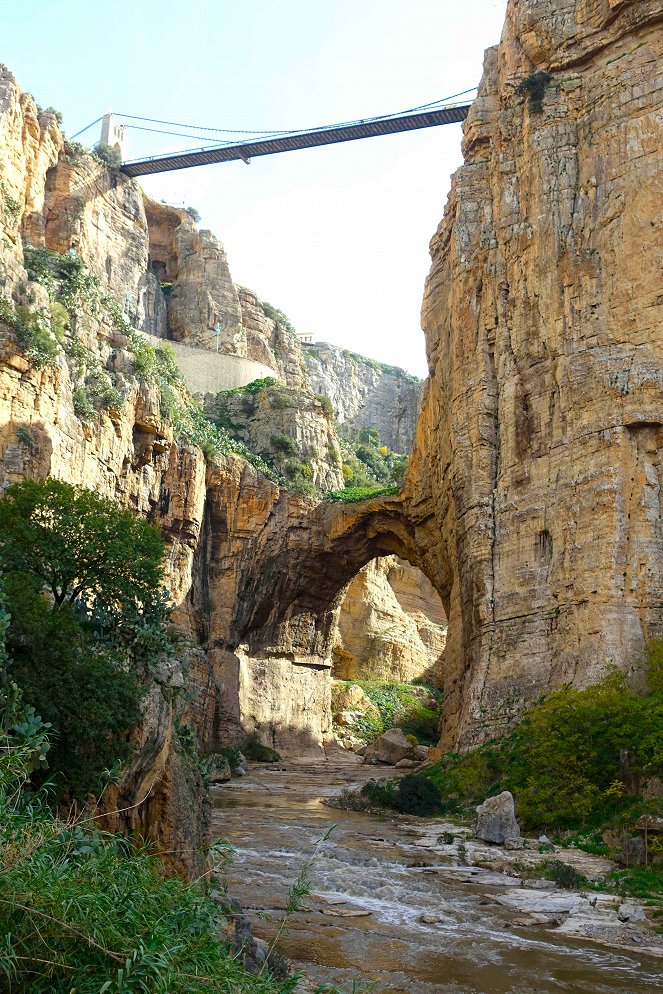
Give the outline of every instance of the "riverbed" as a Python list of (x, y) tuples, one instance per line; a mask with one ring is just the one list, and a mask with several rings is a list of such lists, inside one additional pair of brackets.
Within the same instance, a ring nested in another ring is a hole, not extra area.
[(566, 935), (551, 927), (515, 927), (513, 912), (495, 902), (515, 883), (503, 873), (464, 866), (455, 855), (441, 853), (430, 841), (441, 828), (436, 822), (333, 810), (322, 802), (349, 785), (364, 781), (376, 771), (345, 762), (251, 768), (249, 775), (215, 789), (214, 837), (228, 840), (236, 854), (227, 872), (230, 893), (243, 904), (257, 934), (271, 942), (281, 927), (288, 889), (311, 858), (312, 891), (280, 936), (279, 944), (296, 968), (301, 968), (314, 981), (351, 989), (353, 981), (372, 982), (375, 994), (580, 994), (650, 994), (663, 988), (663, 961), (637, 949), (643, 940), (633, 933), (634, 948), (614, 949)]

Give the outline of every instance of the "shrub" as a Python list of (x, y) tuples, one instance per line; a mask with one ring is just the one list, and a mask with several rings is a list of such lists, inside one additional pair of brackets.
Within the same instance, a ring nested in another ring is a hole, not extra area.
[(271, 763), (280, 761), (280, 754), (275, 750), (263, 744), (260, 740), (256, 732), (251, 732), (244, 742), (241, 749), (246, 758), (258, 762), (262, 762)]
[(360, 793), (368, 802), (377, 806), (389, 808), (393, 808), (397, 790), (397, 782), (393, 780), (384, 780), (372, 779), (362, 786)]
[(20, 306), (14, 311), (7, 301), (0, 311), (0, 318), (15, 329), (16, 341), (20, 349), (29, 357), (36, 368), (42, 368), (55, 363), (58, 355), (58, 344), (48, 327), (48, 320), (42, 313), (33, 311), (24, 306)]
[(264, 300), (262, 304), (263, 311), (267, 317), (285, 329), (289, 334), (295, 334), (295, 328), (283, 312)]
[(94, 599), (96, 605), (120, 608), (138, 602), (148, 605), (161, 588), (164, 548), (158, 529), (92, 491), (51, 478), (43, 482), (24, 481), (9, 488), (0, 504), (0, 558), (6, 571), (29, 574), (53, 596), (55, 609)]
[(74, 411), (81, 421), (92, 421), (97, 413), (91, 397), (85, 386), (79, 386), (74, 389), (73, 394), (73, 405)]
[(270, 438), (270, 443), (272, 447), (277, 453), (287, 455), (298, 455), (298, 449), (296, 441), (289, 436), (282, 433), (272, 434)]
[(493, 742), (462, 756), (448, 754), (425, 772), (441, 787), (445, 810), (469, 810), (491, 793), (510, 790), (516, 799), (519, 818), (526, 828), (559, 829), (611, 823), (634, 804), (632, 800), (613, 788), (621, 778), (622, 755), (629, 754), (634, 771), (645, 777), (660, 775), (663, 770), (663, 694), (639, 696), (627, 688), (620, 674), (613, 674), (601, 684), (581, 690), (566, 687), (552, 694), (529, 709), (519, 724), (499, 742)]
[(553, 881), (560, 887), (566, 889), (578, 889), (587, 884), (586, 878), (575, 868), (559, 860), (554, 859), (552, 860), (547, 860), (542, 864), (545, 877)]
[(537, 71), (524, 79), (518, 87), (517, 92), (520, 95), (526, 95), (528, 99), (530, 110), (534, 113), (543, 113), (543, 101), (546, 89), (553, 77), (550, 73), (543, 71)]
[(268, 975), (248, 976), (230, 945), (219, 938), (225, 923), (218, 908), (197, 883), (189, 884), (176, 877), (166, 877), (157, 858), (144, 846), (131, 846), (126, 839), (94, 830), (90, 822), (65, 821), (49, 812), (42, 795), (31, 796), (25, 782), (29, 772), (28, 753), (35, 740), (0, 753), (0, 863), (2, 867), (2, 900), (0, 904), (0, 973), (2, 990), (123, 994), (152, 991), (173, 994), (214, 994), (219, 991), (270, 994), (291, 989), (292, 984), (279, 985)]
[(398, 786), (393, 802), (393, 806), (404, 813), (421, 816), (432, 816), (440, 811), (442, 799), (439, 788), (430, 780), (413, 774), (408, 774), (398, 781)]
[(201, 216), (198, 210), (194, 207), (189, 206), (185, 208), (186, 212), (196, 224), (200, 222)]
[(347, 503), (356, 503), (377, 497), (397, 495), (400, 492), (398, 486), (383, 487), (375, 486), (373, 487), (350, 487), (340, 491), (326, 491), (324, 494), (324, 500), (331, 501), (339, 501)]
[(325, 417), (329, 420), (333, 419), (335, 413), (331, 399), (327, 395), (315, 394), (314, 398), (322, 407)]
[(79, 622), (71, 609), (53, 612), (35, 585), (19, 574), (8, 574), (6, 581), (9, 608), (12, 616), (9, 645), (13, 660), (13, 673), (25, 696), (43, 719), (53, 726), (49, 763), (59, 790), (70, 796), (83, 800), (91, 792), (98, 794), (103, 783), (104, 771), (128, 759), (132, 750), (127, 737), (139, 720), (142, 693), (137, 677), (119, 668), (110, 654), (96, 642), (91, 631)]
[(95, 145), (93, 152), (95, 158), (103, 165), (112, 170), (117, 171), (122, 164), (121, 152), (116, 148), (104, 142), (100, 142)]
[[(373, 738), (389, 728), (398, 727), (402, 729), (413, 745), (423, 742), (427, 744), (434, 744), (438, 738), (438, 731), (441, 709), (442, 694), (437, 688), (378, 681), (359, 680), (355, 681), (364, 691), (373, 705), (378, 709), (380, 717), (379, 726), (371, 737), (367, 724), (368, 714), (363, 717), (357, 727), (364, 733), (369, 732), (369, 737)], [(428, 706), (435, 701), (435, 709)]]

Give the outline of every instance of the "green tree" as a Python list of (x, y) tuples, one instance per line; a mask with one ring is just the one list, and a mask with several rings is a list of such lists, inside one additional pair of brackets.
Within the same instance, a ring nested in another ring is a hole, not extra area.
[(53, 479), (42, 482), (25, 481), (9, 488), (0, 503), (0, 560), (7, 572), (31, 574), (51, 594), (56, 610), (80, 600), (116, 607), (126, 604), (151, 603), (161, 584), (164, 555), (163, 545), (158, 529), (89, 490)]

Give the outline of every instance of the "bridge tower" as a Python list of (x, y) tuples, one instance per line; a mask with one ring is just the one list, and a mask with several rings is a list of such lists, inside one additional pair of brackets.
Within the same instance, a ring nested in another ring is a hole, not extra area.
[(117, 149), (121, 156), (123, 162), (127, 160), (128, 143), (128, 139), (126, 126), (117, 122), (110, 110), (103, 115), (101, 131), (100, 142), (107, 144)]

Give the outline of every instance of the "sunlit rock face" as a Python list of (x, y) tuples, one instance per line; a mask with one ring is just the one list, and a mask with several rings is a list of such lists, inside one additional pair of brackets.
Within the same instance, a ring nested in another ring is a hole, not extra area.
[[(614, 665), (626, 670), (640, 663), (646, 639), (661, 632), (663, 576), (662, 481), (663, 387), (663, 168), (662, 5), (645, 0), (511, 0), (500, 46), (487, 52), (480, 90), (464, 129), (464, 164), (456, 173), (443, 220), (431, 243), (432, 264), (422, 308), (430, 370), (407, 487), (408, 513), (430, 514), (436, 522), (437, 541), (448, 550), (451, 592), (446, 660), (445, 744), (470, 744), (505, 726), (533, 696), (560, 684), (588, 685)], [(537, 71), (551, 74), (540, 104), (518, 88)]]
[(423, 386), (421, 381), (398, 368), (386, 366), (326, 343), (305, 344), (305, 360), (310, 381), (315, 392), (329, 396), (342, 429), (376, 429), (380, 435), (381, 442), (395, 452), (408, 454), (412, 447)]
[(341, 679), (372, 679), (405, 682), (418, 680), (437, 685), (442, 683), (441, 656), (446, 640), (446, 620), (439, 596), (421, 571), (392, 556), (378, 558), (364, 567), (350, 583), (343, 597), (339, 614), (332, 653), (334, 676)]

